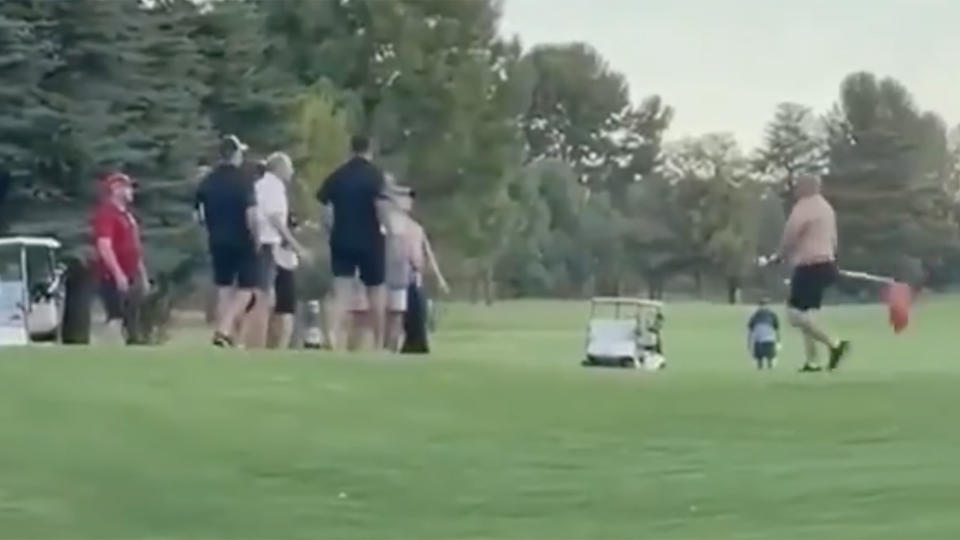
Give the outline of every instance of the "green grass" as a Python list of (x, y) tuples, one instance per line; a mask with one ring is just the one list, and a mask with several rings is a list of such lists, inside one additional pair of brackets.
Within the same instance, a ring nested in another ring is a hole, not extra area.
[(880, 307), (835, 309), (827, 320), (855, 341), (856, 352), (841, 374), (797, 376), (800, 346), (790, 333), (781, 367), (774, 373), (754, 373), (744, 354), (745, 308), (685, 305), (668, 310), (666, 335), (670, 370), (660, 374), (580, 369), (586, 309), (582, 303), (510, 303), (493, 308), (458, 306), (446, 312), (435, 355), (429, 358), (349, 357), (299, 353), (268, 355), (220, 352), (185, 344), (150, 350), (64, 349), (3, 350), (0, 354), (0, 538), (221, 538), (442, 539), (463, 538), (564, 539), (951, 539), (960, 537), (960, 513), (956, 512), (960, 435), (951, 423), (960, 387), (960, 369), (951, 352), (959, 308), (945, 300), (918, 307), (912, 329), (898, 338), (889, 333)]

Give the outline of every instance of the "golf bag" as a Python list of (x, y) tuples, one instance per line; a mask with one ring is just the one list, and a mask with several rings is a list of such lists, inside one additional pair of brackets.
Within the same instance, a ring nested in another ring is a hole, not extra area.
[(404, 326), (405, 338), (400, 352), (406, 354), (429, 354), (427, 299), (423, 288), (415, 284), (410, 284), (407, 290), (407, 310), (404, 315)]

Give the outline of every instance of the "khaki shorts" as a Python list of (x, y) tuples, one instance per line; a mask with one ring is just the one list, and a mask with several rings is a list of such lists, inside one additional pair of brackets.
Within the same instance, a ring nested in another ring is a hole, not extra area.
[(390, 289), (388, 293), (387, 305), (388, 311), (396, 313), (402, 313), (407, 311), (407, 302), (408, 294), (406, 289)]

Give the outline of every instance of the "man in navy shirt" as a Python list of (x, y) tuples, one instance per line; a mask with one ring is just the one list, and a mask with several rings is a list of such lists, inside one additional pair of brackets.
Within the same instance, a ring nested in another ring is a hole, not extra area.
[(372, 163), (371, 143), (367, 137), (356, 136), (351, 139), (352, 157), (328, 177), (317, 194), (318, 201), (332, 208), (333, 220), (330, 236), (331, 267), (334, 278), (334, 309), (332, 326), (334, 338), (339, 342), (344, 315), (353, 293), (353, 281), (357, 273), (366, 289), (370, 321), (375, 347), (384, 347), (386, 309), (385, 268), (385, 237), (383, 229), (384, 195), (385, 180), (382, 171)]
[(258, 258), (257, 223), (256, 202), (252, 178), (241, 167), (246, 146), (233, 135), (221, 139), (219, 150), (220, 161), (201, 182), (196, 195), (197, 214), (208, 231), (208, 244), (213, 266), (213, 278), (218, 291), (217, 326), (213, 339), (214, 345), (224, 347), (233, 345), (233, 331), (239, 318), (244, 315), (256, 288), (260, 287), (262, 280)]

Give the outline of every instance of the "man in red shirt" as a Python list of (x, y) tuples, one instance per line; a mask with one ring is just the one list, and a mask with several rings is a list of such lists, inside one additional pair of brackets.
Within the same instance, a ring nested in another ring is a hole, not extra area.
[(127, 175), (120, 173), (110, 173), (102, 181), (102, 197), (93, 214), (92, 225), (96, 256), (95, 261), (100, 284), (100, 293), (106, 314), (109, 338), (120, 343), (125, 341), (125, 317), (130, 296), (134, 291), (143, 291), (149, 282), (142, 255), (139, 226), (129, 207), (133, 200), (133, 182)]

